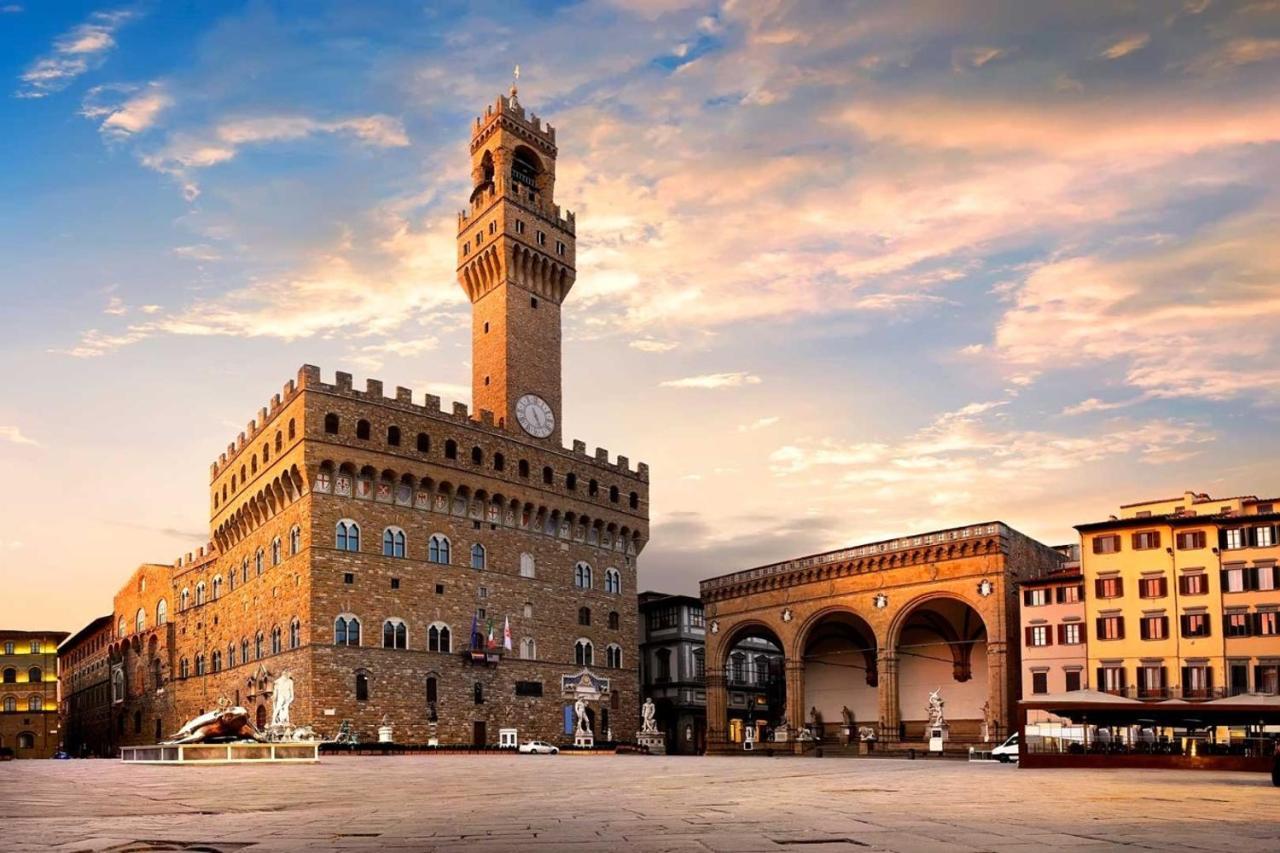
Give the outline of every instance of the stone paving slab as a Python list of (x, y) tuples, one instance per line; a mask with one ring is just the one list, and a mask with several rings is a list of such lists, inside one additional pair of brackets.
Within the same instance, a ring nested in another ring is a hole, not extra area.
[(1022, 770), (1012, 766), (880, 759), (868, 761), (797, 758), (594, 756), (575, 760), (522, 756), (329, 757), (314, 765), (127, 766), (115, 761), (36, 761), (0, 763), (0, 823), (4, 850), (106, 851), (191, 848), (228, 853), (291, 853), (302, 850), (566, 853), (819, 853), (823, 851), (1023, 853), (1036, 850), (1130, 851), (1280, 851), (1280, 793), (1265, 775), (1143, 770)]

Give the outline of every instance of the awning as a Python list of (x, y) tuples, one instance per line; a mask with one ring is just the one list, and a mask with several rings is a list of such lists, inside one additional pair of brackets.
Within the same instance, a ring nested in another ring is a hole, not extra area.
[(1054, 694), (1044, 694), (1020, 701), (1019, 706), (1023, 711), (1042, 710), (1077, 723), (1088, 723), (1100, 725), (1150, 725), (1201, 728), (1220, 725), (1280, 725), (1280, 696), (1247, 694), (1208, 701), (1163, 700), (1146, 701), (1089, 690), (1081, 690)]

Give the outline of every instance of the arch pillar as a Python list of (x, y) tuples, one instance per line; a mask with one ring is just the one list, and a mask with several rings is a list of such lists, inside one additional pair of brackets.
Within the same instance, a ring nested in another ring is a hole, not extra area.
[(878, 681), (879, 729), (877, 736), (882, 743), (897, 743), (899, 739), (900, 709), (899, 704), (899, 657), (895, 648), (881, 648), (877, 657)]
[(706, 744), (708, 754), (728, 752), (730, 747), (727, 728), (727, 680), (724, 670), (720, 668), (713, 670), (709, 668), (705, 674), (706, 704)]
[(805, 691), (805, 667), (803, 659), (791, 658), (785, 658), (786, 699), (786, 719), (793, 736), (803, 730), (806, 724)]
[(1013, 722), (1011, 718), (1012, 697), (1007, 644), (1003, 639), (997, 641), (987, 637), (987, 689), (989, 706), (988, 719), (992, 724), (990, 738), (994, 741), (1000, 741), (1010, 733)]

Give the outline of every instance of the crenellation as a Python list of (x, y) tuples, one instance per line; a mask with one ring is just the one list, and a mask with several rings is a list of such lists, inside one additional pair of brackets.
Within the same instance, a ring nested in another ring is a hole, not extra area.
[(455, 401), (453, 404), (452, 413), (456, 418), (467, 419), (468, 417), (468, 405), (464, 403)]
[(594, 458), (596, 462), (606, 466), (609, 464), (608, 459), (608, 450), (605, 448), (596, 447)]
[(641, 481), (647, 483), (649, 480), (649, 467), (647, 463), (637, 463), (636, 474)]
[(383, 383), (381, 380), (366, 378), (366, 388), (365, 392), (367, 396), (379, 399), (384, 396), (383, 389)]
[(412, 390), (401, 386), (397, 386), (395, 399), (399, 403), (412, 406), (412, 398), (413, 394)]
[(486, 426), (493, 427), (495, 424), (494, 414), (491, 410), (483, 409), (478, 412), (480, 422)]
[(335, 374), (335, 383), (334, 387), (341, 393), (349, 394), (353, 391), (353, 387), (352, 383), (353, 379), (352, 374), (338, 370)]
[(426, 394), (424, 401), (424, 406), (428, 414), (441, 415), (445, 414), (441, 399), (438, 395)]
[(576, 455), (587, 456), (587, 446), (585, 442), (581, 440), (576, 439), (572, 441), (572, 453)]

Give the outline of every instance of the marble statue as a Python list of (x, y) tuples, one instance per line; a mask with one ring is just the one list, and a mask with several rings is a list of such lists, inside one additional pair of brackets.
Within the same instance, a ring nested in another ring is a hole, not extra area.
[(589, 735), (591, 732), (587, 715), (587, 704), (584, 698), (579, 697), (574, 705), (577, 722), (577, 734), (582, 735)]
[(172, 744), (182, 744), (237, 741), (265, 741), (264, 737), (252, 723), (247, 709), (240, 706), (232, 706), (229, 700), (223, 697), (218, 700), (216, 709), (196, 717), (189, 721), (165, 743)]
[(651, 698), (646, 698), (645, 702), (642, 707), (642, 733), (649, 734), (658, 732), (655, 716), (656, 716), (656, 708)]
[(288, 727), (290, 723), (289, 713), (290, 707), (294, 700), (294, 683), (289, 670), (284, 670), (274, 682), (273, 691), (273, 709), (271, 723), (271, 727)]
[(876, 736), (875, 729), (869, 726), (863, 726), (859, 728), (858, 735), (860, 740), (864, 742), (876, 741)]
[(944, 707), (944, 701), (941, 697), (941, 688), (939, 688), (929, 694), (927, 709), (930, 728), (945, 726)]
[(841, 712), (844, 726), (851, 727), (854, 725), (855, 721), (854, 713), (846, 705), (842, 707)]

